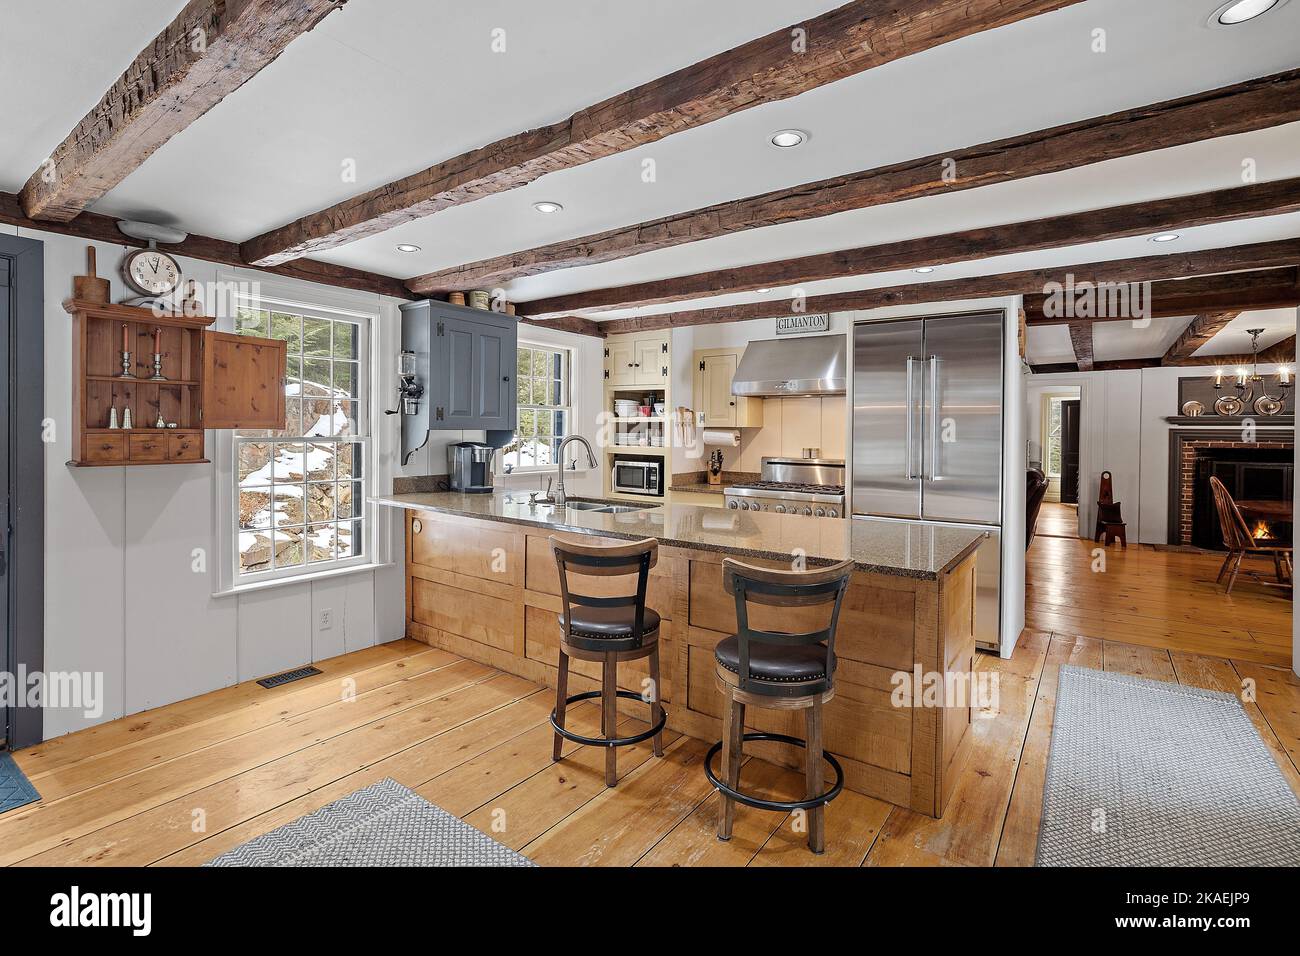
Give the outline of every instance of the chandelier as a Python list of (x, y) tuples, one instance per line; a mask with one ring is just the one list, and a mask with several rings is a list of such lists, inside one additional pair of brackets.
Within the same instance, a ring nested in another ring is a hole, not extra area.
[[(1258, 386), (1259, 396), (1253, 401), (1253, 408), (1256, 413), (1263, 416), (1279, 415), (1285, 407), (1287, 391), (1292, 387), (1290, 368), (1285, 365), (1279, 367), (1276, 383), (1279, 394), (1275, 397), (1269, 394), (1265, 378), (1259, 372), (1259, 355), (1258, 340), (1264, 329), (1256, 328), (1246, 330), (1251, 337), (1251, 371), (1239, 366), (1236, 370), (1236, 380), (1233, 386), (1236, 393), (1222, 396), (1215, 402), (1215, 409), (1220, 415), (1231, 416), (1240, 415)], [(1221, 390), (1223, 386), (1223, 369), (1219, 367), (1216, 371), (1215, 390)]]

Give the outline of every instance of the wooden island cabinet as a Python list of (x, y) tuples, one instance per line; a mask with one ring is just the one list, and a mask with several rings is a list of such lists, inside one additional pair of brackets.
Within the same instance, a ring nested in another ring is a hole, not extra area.
[[(533, 505), (522, 495), (439, 494), (392, 495), (381, 502), (406, 509), (407, 636), (552, 687), (558, 658), (560, 600), (557, 573), (548, 540), (551, 534), (597, 536), (613, 543), (650, 536), (660, 540), (659, 561), (651, 573), (647, 603), (661, 614), (662, 695), (671, 729), (712, 743), (721, 737), (722, 699), (715, 680), (714, 646), (735, 630), (735, 601), (722, 587), (722, 560), (729, 555), (757, 565), (791, 567), (791, 554), (811, 566), (852, 556), (858, 565), (844, 603), (837, 632), (835, 696), (825, 709), (825, 746), (842, 761), (848, 788), (936, 817), (943, 813), (971, 722), (970, 681), (974, 658), (975, 560), (979, 534), (896, 522), (864, 522), (759, 513), (739, 514), (679, 504), (619, 515)], [(794, 630), (818, 626), (825, 609), (754, 609), (751, 620), (756, 625)], [(751, 708), (750, 729), (803, 736), (797, 713)], [(760, 742), (746, 751), (792, 766), (801, 766), (801, 755), (788, 746)], [(635, 582), (630, 578), (583, 578), (587, 594), (630, 593)], [(598, 665), (573, 660), (570, 691), (598, 689)], [(619, 666), (619, 686), (641, 694), (648, 675), (645, 660)], [(644, 721), (647, 708), (634, 701), (619, 701), (621, 710)], [(928, 695), (910, 693), (918, 678), (930, 686)]]

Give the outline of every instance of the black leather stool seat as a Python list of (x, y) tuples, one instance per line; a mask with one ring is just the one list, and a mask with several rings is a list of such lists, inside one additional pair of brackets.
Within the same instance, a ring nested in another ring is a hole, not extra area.
[[(643, 634), (638, 638), (634, 637), (636, 610), (634, 606), (590, 607), (576, 605), (571, 607), (571, 630), (566, 640), (570, 645), (592, 651), (610, 651), (636, 649), (657, 638), (657, 632), (660, 625), (660, 617), (653, 609), (644, 608)], [(564, 614), (558, 614), (559, 625), (564, 628)]]
[[(776, 683), (797, 683), (826, 680), (827, 647), (823, 644), (786, 646), (766, 643), (750, 642), (749, 670), (751, 679)], [(730, 671), (739, 674), (739, 642), (736, 635), (731, 635), (718, 643), (715, 649), (715, 658), (720, 665)], [(811, 686), (809, 692), (817, 692)]]

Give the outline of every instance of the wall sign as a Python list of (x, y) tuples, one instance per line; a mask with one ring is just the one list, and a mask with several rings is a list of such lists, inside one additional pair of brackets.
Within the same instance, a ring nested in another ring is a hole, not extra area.
[(784, 316), (776, 318), (776, 335), (783, 335), (828, 332), (830, 327), (829, 314), (798, 315)]

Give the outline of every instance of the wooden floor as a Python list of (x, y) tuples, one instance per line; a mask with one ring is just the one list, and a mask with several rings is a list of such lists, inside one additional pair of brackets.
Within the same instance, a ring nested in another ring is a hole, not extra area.
[(1043, 536), (1078, 538), (1078, 510), (1077, 505), (1045, 501), (1041, 505), (1035, 528), (1036, 535)]
[[(1276, 590), (1244, 578), (1229, 599), (1213, 584), (1220, 559), (1215, 555), (1134, 545), (1104, 550), (1078, 538), (1039, 535), (1028, 553), (1028, 627), (1010, 661), (978, 654), (977, 668), (999, 675), (998, 703), (976, 713), (971, 750), (944, 818), (938, 821), (847, 791), (827, 809), (827, 854), (814, 858), (788, 816), (740, 807), (730, 844), (714, 838), (717, 801), (701, 770), (705, 744), (672, 736), (664, 759), (653, 759), (646, 743), (620, 752), (620, 786), (604, 788), (601, 751), (571, 746), (560, 764), (550, 761), (552, 691), (413, 641), (402, 641), (319, 663), (323, 674), (272, 690), (246, 683), (93, 728), (15, 754), (44, 799), (0, 816), (0, 864), (194, 865), (382, 778), (390, 776), (544, 865), (1030, 865), (1033, 859), (1060, 664), (1070, 663), (1238, 693), (1248, 681), (1255, 691), (1246, 709), (1298, 794), (1300, 790), (1300, 681), (1288, 670), (1291, 600)], [(802, 778), (792, 771), (751, 759), (742, 773), (746, 786), (787, 797), (798, 793)], [(598, 711), (585, 703), (570, 711), (570, 726), (582, 734), (598, 732)], [(624, 731), (645, 726), (628, 719)]]

